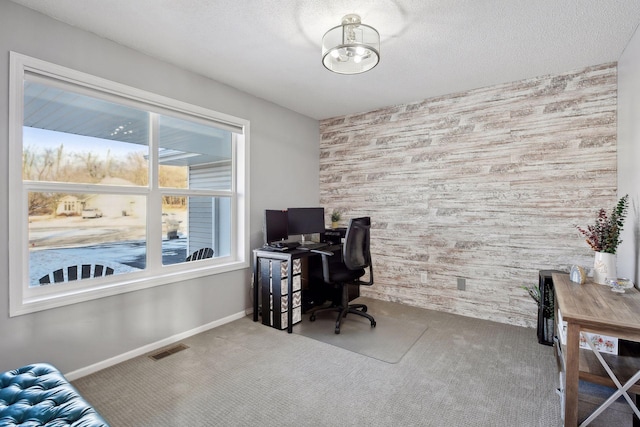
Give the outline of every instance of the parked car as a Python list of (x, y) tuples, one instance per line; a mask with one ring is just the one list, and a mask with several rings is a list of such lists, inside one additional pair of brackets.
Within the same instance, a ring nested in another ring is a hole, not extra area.
[(82, 210), (82, 217), (83, 219), (90, 218), (99, 218), (103, 216), (102, 212), (99, 209), (95, 208), (86, 208)]

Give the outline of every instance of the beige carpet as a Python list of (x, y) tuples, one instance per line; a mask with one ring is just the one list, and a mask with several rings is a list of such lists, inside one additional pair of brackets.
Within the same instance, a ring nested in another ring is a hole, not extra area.
[[(247, 317), (181, 341), (190, 347), (156, 362), (144, 355), (74, 381), (75, 385), (113, 427), (251, 426), (274, 427), (360, 426), (505, 427), (561, 427), (559, 399), (555, 392), (558, 376), (552, 347), (538, 344), (535, 330), (432, 311), (423, 310), (428, 327), (397, 363), (389, 363), (294, 333), (290, 334), (267, 327)], [(592, 427), (631, 427), (631, 416), (608, 410)], [(385, 310), (394, 311), (398, 307), (376, 302), (369, 311), (381, 320), (385, 319)], [(413, 309), (408, 307), (396, 314), (399, 320)], [(331, 327), (326, 334), (334, 334)]]
[(309, 315), (305, 315), (302, 322), (294, 326), (293, 332), (313, 339), (389, 363), (398, 363), (407, 352), (417, 341), (428, 328), (428, 317), (424, 310), (418, 309), (395, 303), (378, 301), (366, 298), (360, 298), (353, 303), (362, 303), (367, 304), (369, 313), (373, 315), (376, 321), (376, 327), (372, 327), (368, 319), (357, 315), (350, 314), (342, 321), (340, 334), (334, 334), (337, 312), (328, 312), (318, 313), (314, 322), (308, 321)]

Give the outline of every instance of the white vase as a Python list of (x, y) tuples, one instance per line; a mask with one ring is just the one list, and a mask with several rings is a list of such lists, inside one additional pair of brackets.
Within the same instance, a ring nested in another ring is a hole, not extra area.
[(595, 283), (602, 284), (606, 284), (606, 278), (617, 278), (616, 265), (616, 258), (615, 254), (608, 253), (602, 252), (595, 252), (594, 265), (594, 270), (593, 279)]

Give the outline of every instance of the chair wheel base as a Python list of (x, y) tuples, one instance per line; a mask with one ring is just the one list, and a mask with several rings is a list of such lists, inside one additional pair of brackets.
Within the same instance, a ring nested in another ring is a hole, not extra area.
[[(369, 320), (371, 327), (376, 327), (376, 321), (371, 315), (367, 313), (367, 306), (363, 304), (356, 304), (348, 305), (348, 294), (343, 290), (343, 299), (342, 304), (339, 305), (334, 303), (327, 307), (318, 308), (309, 314), (309, 321), (313, 322), (316, 320), (317, 314), (325, 311), (336, 312), (338, 313), (336, 318), (334, 330), (335, 334), (340, 334), (340, 330), (342, 322), (347, 316), (349, 313), (361, 316)], [(342, 289), (347, 289), (346, 287)]]

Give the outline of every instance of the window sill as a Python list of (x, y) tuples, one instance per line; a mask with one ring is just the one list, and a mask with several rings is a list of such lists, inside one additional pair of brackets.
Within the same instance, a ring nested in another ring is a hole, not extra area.
[(206, 265), (201, 268), (192, 268), (187, 271), (183, 269), (174, 269), (168, 268), (166, 274), (151, 276), (141, 276), (125, 281), (121, 280), (107, 283), (101, 286), (94, 286), (84, 289), (70, 289), (44, 295), (24, 296), (17, 301), (11, 302), (10, 317), (22, 315), (83, 302), (145, 289), (168, 284), (245, 269), (249, 267), (249, 263), (245, 261), (234, 261), (223, 264), (218, 264), (214, 266)]

